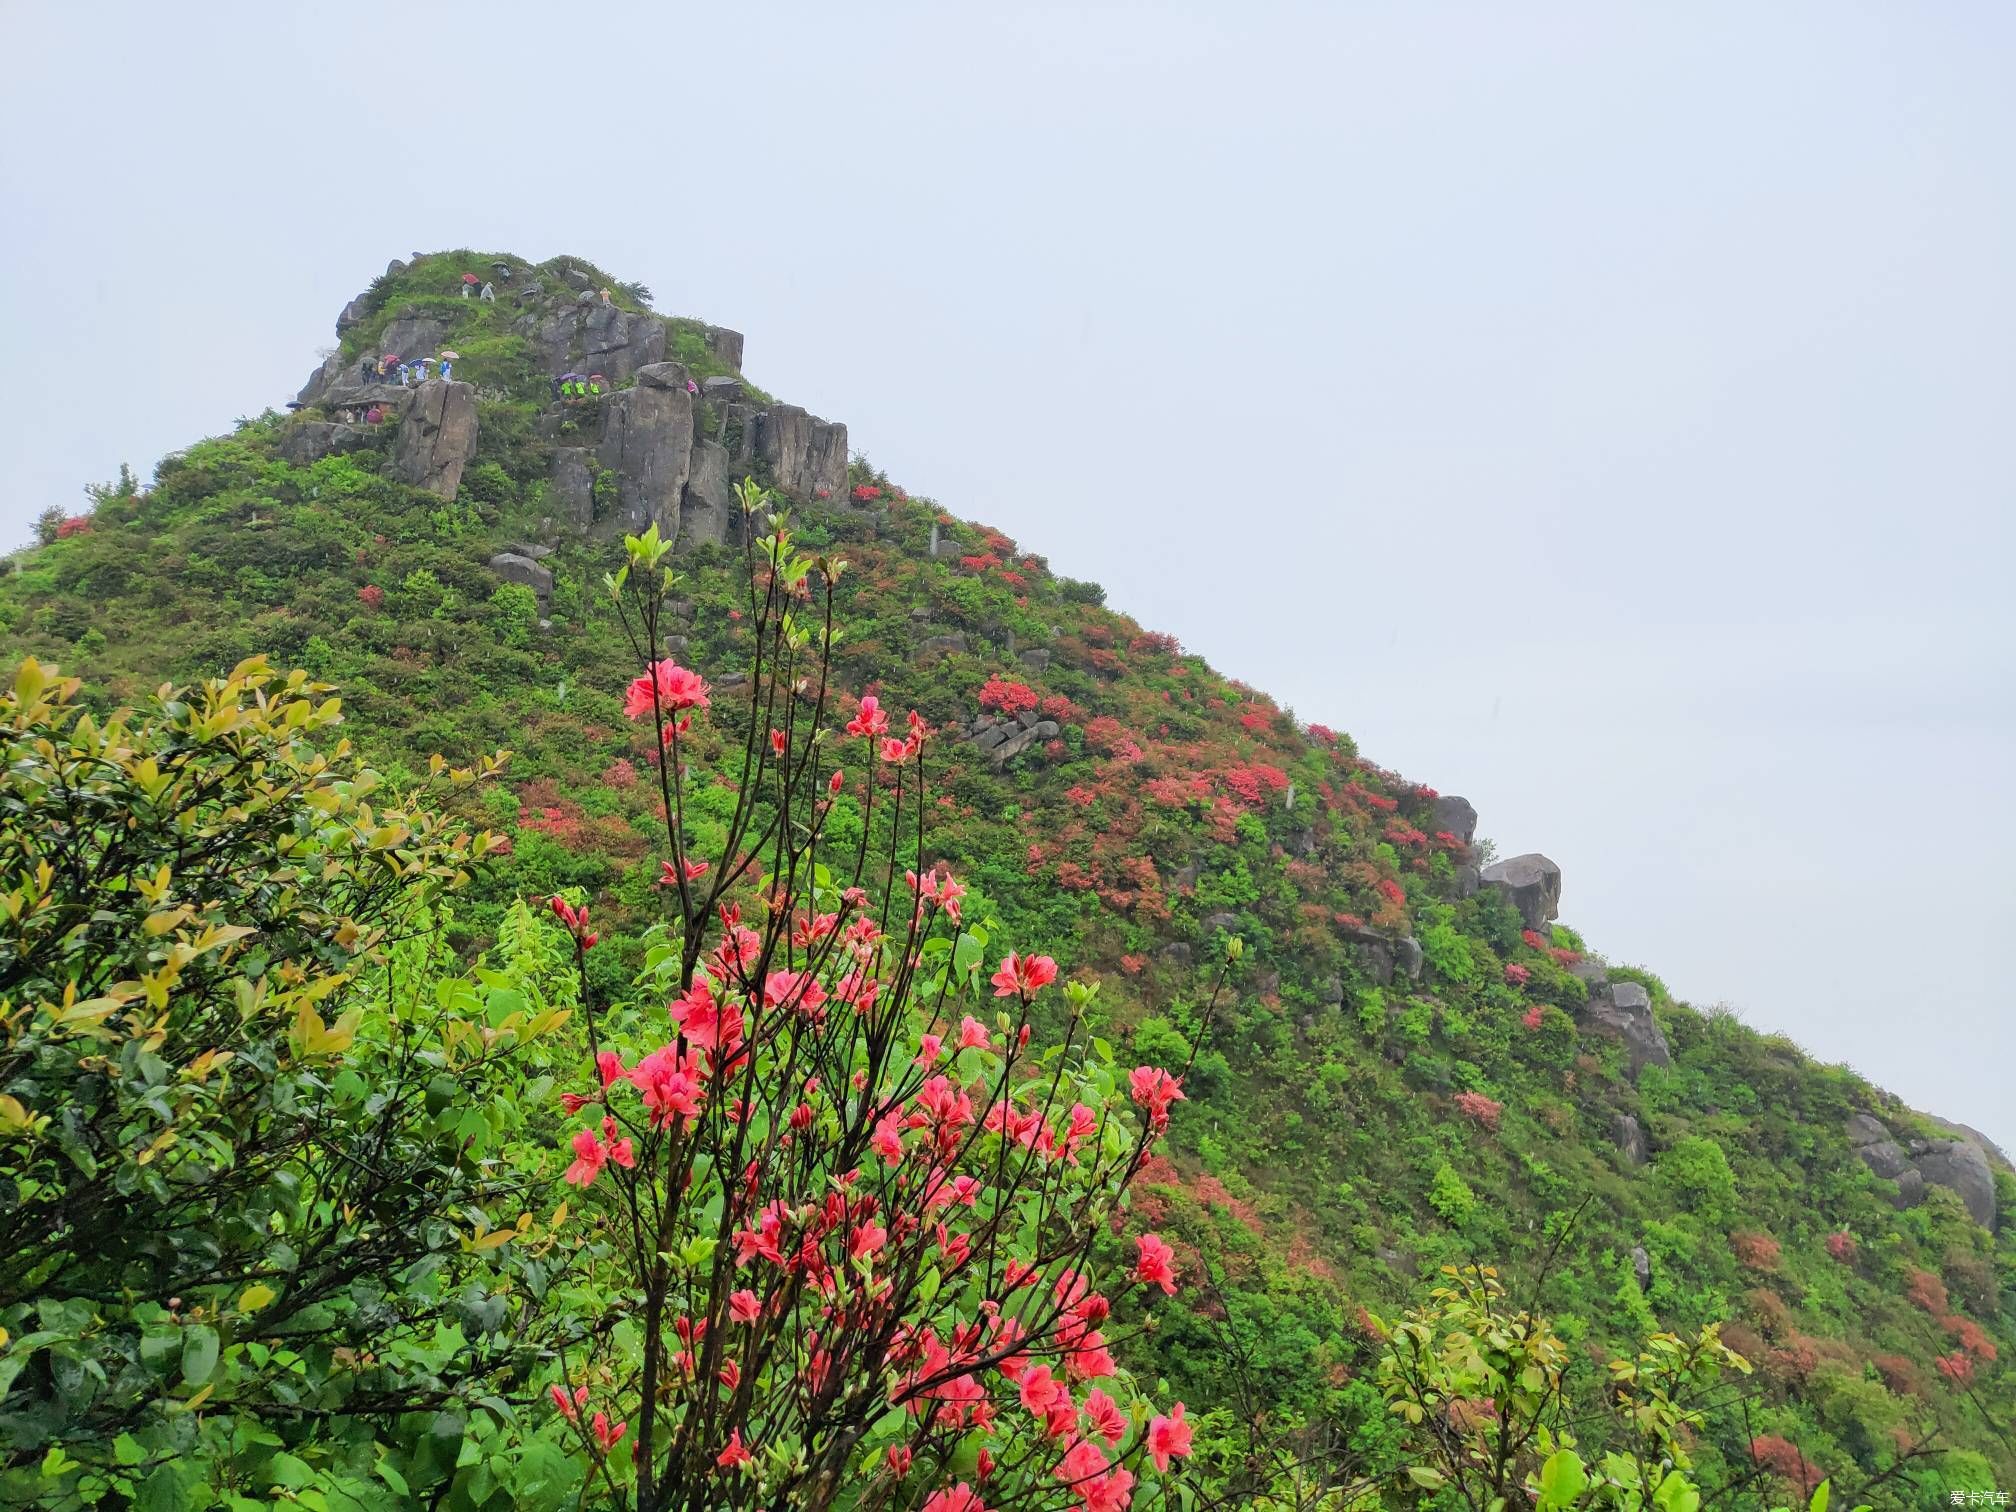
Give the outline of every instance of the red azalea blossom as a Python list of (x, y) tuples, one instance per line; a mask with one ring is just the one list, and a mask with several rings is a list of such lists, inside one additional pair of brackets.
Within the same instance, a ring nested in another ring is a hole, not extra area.
[(996, 997), (1020, 996), (1026, 999), (1056, 978), (1057, 968), (1055, 961), (1047, 956), (1022, 957), (1011, 951), (1002, 961), (998, 970), (991, 978)]
[(845, 727), (848, 734), (861, 737), (875, 737), (885, 735), (889, 729), (888, 716), (880, 707), (879, 699), (874, 693), (862, 696), (856, 715)]
[(1177, 1289), (1177, 1273), (1173, 1262), (1174, 1250), (1157, 1235), (1151, 1233), (1138, 1236), (1139, 1258), (1133, 1272), (1134, 1279), (1145, 1285), (1159, 1285), (1166, 1295), (1174, 1295)]
[(627, 717), (635, 720), (653, 712), (655, 687), (658, 708), (674, 711), (709, 707), (709, 687), (699, 674), (680, 667), (669, 659), (651, 663), (651, 674), (633, 679), (627, 690), (624, 711)]
[(1150, 1421), (1147, 1438), (1149, 1452), (1159, 1471), (1166, 1472), (1173, 1457), (1188, 1456), (1191, 1452), (1191, 1427), (1185, 1420), (1185, 1405), (1178, 1400), (1168, 1416), (1157, 1416)]

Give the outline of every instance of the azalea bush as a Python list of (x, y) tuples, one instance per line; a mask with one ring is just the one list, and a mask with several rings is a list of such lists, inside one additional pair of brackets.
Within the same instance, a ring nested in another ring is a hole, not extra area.
[[(1120, 1067), (1088, 1027), (1095, 989), (1064, 982), (1050, 957), (997, 947), (950, 872), (928, 865), (923, 832), (932, 733), (916, 714), (895, 720), (872, 693), (845, 702), (828, 681), (841, 561), (801, 554), (761, 491), (745, 487), (748, 676), (733, 698), (661, 655), (660, 611), (673, 583), (656, 530), (627, 541), (628, 561), (607, 585), (639, 665), (625, 712), (653, 732), (665, 835), (660, 877), (668, 918), (654, 930), (632, 993), (590, 1006), (585, 1064), (561, 1100), (573, 1119), (564, 1146), (579, 1246), (611, 1256), (625, 1280), (609, 1327), (563, 1355), (550, 1398), (604, 1497), (636, 1509), (902, 1507), (957, 1512), (1009, 1507), (1119, 1512), (1180, 1471), (1192, 1441), (1183, 1403), (1152, 1404), (1117, 1360), (1121, 1311), (1137, 1318), (1182, 1284), (1171, 1248), (1152, 1232), (1117, 1241), (1125, 1194), (1183, 1094), (1180, 1070)], [(722, 754), (739, 773), (718, 849), (703, 856), (693, 842), (693, 756)], [(600, 938), (586, 906), (555, 897), (584, 974)], [(828, 837), (842, 801), (857, 809), (846, 845)]]
[[(341, 709), (322, 687), (253, 662), (202, 686), (164, 690), (148, 709), (91, 713), (77, 681), (29, 659), (0, 698), (0, 1502), (58, 1507), (234, 1505), (281, 1487), (392, 1507), (414, 1486), (448, 1488), (465, 1444), (511, 1412), (499, 1393), (534, 1394), (536, 1287), (528, 1286), (533, 1168), (511, 1158), (542, 1050), (568, 1019), (568, 1003), (541, 998), (536, 964), (504, 958), (497, 969), (467, 975), (442, 945), (448, 895), (479, 866), (492, 841), (444, 816), (456, 789), (494, 772), (495, 762), (450, 772), (407, 801), (374, 802), (375, 777), (331, 736)], [(549, 1444), (548, 1481), (568, 1468)]]

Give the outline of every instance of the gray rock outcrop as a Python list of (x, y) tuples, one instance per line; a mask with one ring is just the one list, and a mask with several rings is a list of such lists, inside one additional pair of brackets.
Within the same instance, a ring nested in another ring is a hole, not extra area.
[(595, 502), (594, 497), (595, 469), (592, 450), (584, 447), (561, 447), (554, 450), (551, 498), (562, 515), (579, 529), (588, 530), (595, 523)]
[(1592, 993), (1582, 1014), (1585, 1025), (1615, 1035), (1623, 1041), (1628, 1054), (1633, 1079), (1648, 1064), (1667, 1066), (1671, 1064), (1670, 1046), (1653, 1017), (1649, 995), (1640, 984), (1622, 981), (1608, 984)]
[(1978, 1146), (1963, 1140), (1943, 1141), (1912, 1141), (1911, 1148), (1919, 1175), (1929, 1184), (1945, 1187), (1957, 1195), (1977, 1223), (1992, 1231), (1996, 1228), (1997, 1206), (1994, 1176), (1985, 1154)]
[(328, 422), (299, 422), (289, 427), (282, 435), (277, 448), (278, 454), (292, 465), (305, 466), (326, 456), (362, 449), (370, 444), (371, 432), (364, 427)]
[(1493, 864), (1481, 872), (1481, 884), (1504, 892), (1529, 929), (1544, 930), (1547, 924), (1558, 916), (1561, 891), (1561, 872), (1558, 866), (1541, 853), (1527, 853)]
[(727, 450), (715, 441), (703, 440), (695, 443), (680, 518), (679, 547), (726, 543), (737, 538), (741, 519), (740, 507), (735, 497), (731, 463)]
[(1994, 1173), (1985, 1139), (1938, 1140), (1913, 1138), (1901, 1143), (1881, 1121), (1866, 1113), (1856, 1113), (1845, 1120), (1845, 1131), (1856, 1152), (1874, 1175), (1897, 1184), (1896, 1206), (1907, 1209), (1923, 1201), (1930, 1184), (1953, 1190), (1977, 1224), (1994, 1231), (1998, 1215)]
[(1478, 818), (1475, 808), (1463, 796), (1443, 795), (1433, 800), (1430, 809), (1428, 828), (1430, 835), (1446, 832), (1452, 834), (1466, 846), (1471, 844), (1475, 835)]
[(393, 472), (400, 480), (452, 501), (456, 497), (465, 466), (474, 457), (478, 439), (478, 420), (473, 386), (459, 381), (432, 379), (419, 385), (400, 424)]
[(531, 588), (537, 596), (542, 613), (550, 604), (553, 581), (552, 572), (540, 562), (515, 552), (504, 552), (491, 557), (488, 564), (491, 570), (505, 580)]
[(445, 338), (447, 325), (436, 317), (420, 314), (409, 309), (400, 311), (379, 336), (377, 350), (378, 354), (395, 354), (408, 360), (436, 355)]
[(597, 520), (602, 527), (636, 534), (655, 521), (662, 535), (677, 539), (685, 490), (691, 471), (693, 444), (693, 401), (686, 389), (687, 369), (676, 363), (653, 363), (637, 370), (637, 384), (603, 398), (603, 430), (596, 456), (602, 467), (618, 475), (616, 506), (610, 517)]
[(841, 499), (846, 485), (848, 458), (848, 434), (845, 424), (823, 420), (798, 406), (777, 404), (757, 418), (756, 454), (770, 467), (772, 479), (780, 489), (802, 499), (821, 498)]
[(1393, 942), (1392, 948), (1395, 971), (1411, 980), (1417, 981), (1421, 979), (1425, 966), (1423, 950), (1417, 939), (1407, 935)]
[(599, 373), (619, 383), (666, 359), (667, 339), (665, 323), (655, 315), (628, 312), (614, 305), (605, 305), (592, 301), (534, 310), (518, 319), (514, 328), (530, 342), (550, 374), (572, 371)]
[(1612, 1141), (1628, 1166), (1635, 1168), (1644, 1166), (1649, 1158), (1649, 1143), (1640, 1122), (1634, 1115), (1618, 1114), (1612, 1120)]
[(709, 352), (738, 373), (742, 371), (744, 348), (744, 337), (742, 333), (720, 327), (708, 327), (703, 338)]

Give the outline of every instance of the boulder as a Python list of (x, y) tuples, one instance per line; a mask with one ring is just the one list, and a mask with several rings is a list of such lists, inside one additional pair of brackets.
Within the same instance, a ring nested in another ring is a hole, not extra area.
[(758, 417), (756, 453), (769, 467), (773, 481), (785, 492), (806, 499), (824, 497), (838, 500), (845, 491), (848, 460), (847, 426), (811, 415), (801, 407), (779, 404)]
[(693, 399), (685, 390), (686, 370), (677, 363), (656, 363), (638, 369), (636, 385), (603, 397), (603, 429), (596, 456), (602, 467), (617, 474), (616, 507), (597, 522), (599, 526), (636, 534), (655, 522), (663, 535), (677, 540), (693, 456)]
[(1652, 1265), (1647, 1251), (1642, 1245), (1633, 1247), (1631, 1254), (1631, 1263), (1641, 1292), (1649, 1291), (1652, 1278)]
[(407, 262), (396, 258), (389, 261), (383, 277), (390, 278), (395, 277), (404, 272), (408, 266)]
[(1993, 1232), (1997, 1225), (1997, 1202), (1994, 1175), (1984, 1151), (1968, 1141), (1916, 1140), (1910, 1146), (1917, 1172), (1925, 1182), (1947, 1188), (1955, 1193), (1977, 1223)]
[(2007, 1154), (1985, 1135), (1970, 1126), (1931, 1115), (1925, 1115), (1930, 1122), (1954, 1138), (1972, 1144), (1980, 1150), (1990, 1167), (2005, 1170), (2016, 1170)]
[(1002, 746), (1010, 738), (1007, 732), (997, 726), (990, 725), (976, 734), (972, 742), (983, 751), (991, 752)]
[(1175, 966), (1187, 967), (1192, 964), (1193, 956), (1192, 947), (1186, 942), (1179, 942), (1166, 943), (1158, 952), (1158, 959)]
[(339, 334), (362, 321), (366, 316), (366, 295), (360, 295), (348, 302), (338, 314), (336, 325)]
[(590, 449), (581, 447), (561, 447), (554, 450), (552, 478), (552, 497), (556, 506), (571, 523), (584, 530), (593, 526), (595, 518), (594, 482), (596, 470), (592, 462), (593, 454)]
[(709, 326), (705, 332), (704, 339), (708, 351), (738, 373), (742, 370), (744, 347), (744, 337), (742, 333), (725, 328)]
[(1604, 986), (1608, 982), (1607, 969), (1599, 962), (1586, 959), (1575, 963), (1568, 968), (1570, 974), (1579, 979), (1593, 989)]
[(371, 434), (368, 428), (328, 422), (300, 422), (291, 426), (283, 433), (277, 448), (279, 455), (290, 464), (304, 466), (329, 455), (357, 450), (370, 444)]
[(1039, 737), (1034, 727), (1023, 728), (1009, 725), (1003, 732), (1006, 737), (990, 751), (989, 759), (997, 768), (1002, 766), (1038, 742)]
[(1430, 835), (1446, 832), (1455, 835), (1466, 847), (1473, 842), (1478, 819), (1477, 812), (1467, 799), (1452, 794), (1436, 797), (1431, 804), (1428, 827)]
[(462, 473), (475, 452), (478, 439), (478, 419), (473, 385), (457, 381), (430, 379), (413, 390), (413, 399), (401, 421), (393, 465), (395, 477), (451, 501), (456, 497)]
[(695, 442), (680, 517), (680, 528), (676, 546), (683, 548), (701, 545), (726, 543), (736, 536), (741, 509), (735, 497), (730, 460), (726, 449), (715, 441), (704, 440)]
[(1633, 1079), (1648, 1064), (1667, 1066), (1671, 1064), (1670, 1046), (1653, 1018), (1649, 996), (1643, 987), (1634, 982), (1616, 982), (1592, 994), (1582, 1014), (1588, 1026), (1617, 1035), (1626, 1045)]
[(1239, 923), (1239, 914), (1231, 911), (1218, 911), (1205, 916), (1200, 922), (1200, 929), (1207, 935), (1217, 932), (1233, 932)]
[(743, 392), (742, 379), (730, 376), (714, 376), (700, 380), (702, 398), (715, 403), (724, 403), (740, 400)]
[(938, 659), (950, 654), (963, 653), (967, 648), (967, 641), (963, 634), (952, 632), (929, 637), (920, 642), (914, 654), (916, 660)]
[(1543, 930), (1558, 914), (1561, 890), (1561, 873), (1559, 867), (1545, 856), (1537, 853), (1528, 853), (1495, 863), (1481, 872), (1482, 886), (1496, 888), (1505, 893), (1530, 930)]
[(535, 561), (543, 561), (555, 554), (555, 548), (549, 545), (529, 542), (514, 542), (506, 546), (505, 550), (511, 553), (529, 558)]
[(958, 542), (950, 539), (942, 539), (931, 545), (930, 554), (934, 559), (946, 559), (955, 558), (965, 554), (966, 548)]
[(543, 611), (550, 602), (553, 580), (551, 571), (539, 562), (513, 552), (503, 552), (491, 557), (488, 565), (493, 572), (506, 581), (521, 584), (534, 590)]
[(1382, 987), (1390, 984), (1394, 977), (1394, 955), (1390, 944), (1384, 939), (1376, 938), (1361, 942), (1359, 949), (1359, 959), (1368, 978), (1375, 984)]
[(1017, 661), (1023, 670), (1039, 674), (1047, 670), (1052, 658), (1052, 652), (1047, 649), (1027, 649), (1018, 654)]
[(1649, 1158), (1649, 1143), (1640, 1122), (1634, 1115), (1618, 1114), (1612, 1120), (1612, 1142), (1620, 1152), (1626, 1164), (1634, 1168), (1644, 1166)]
[(1466, 863), (1455, 868), (1455, 886), (1456, 894), (1459, 899), (1467, 899), (1473, 896), (1481, 889), (1481, 878), (1479, 868), (1472, 864)]

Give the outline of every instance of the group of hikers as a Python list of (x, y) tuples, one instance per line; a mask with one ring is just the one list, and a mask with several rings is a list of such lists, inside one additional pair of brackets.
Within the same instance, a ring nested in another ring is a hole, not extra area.
[(386, 354), (377, 358), (366, 357), (360, 365), (360, 381), (365, 384), (396, 383), (402, 386), (412, 386), (424, 382), (431, 376), (430, 368), (438, 364), (438, 377), (445, 380), (451, 377), (454, 362), (459, 358), (459, 353), (444, 350), (440, 355), (405, 359), (396, 354)]
[(466, 298), (475, 297), (484, 301), (495, 302), (495, 294), (493, 284), (472, 273), (466, 273), (461, 276), (461, 297)]
[[(552, 397), (556, 400), (571, 400), (597, 398), (614, 387), (604, 375), (599, 373), (583, 375), (577, 372), (568, 372), (550, 378)], [(701, 393), (698, 385), (689, 377), (686, 382), (685, 387), (689, 395), (696, 397)]]

